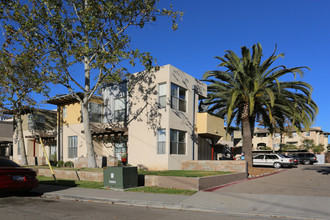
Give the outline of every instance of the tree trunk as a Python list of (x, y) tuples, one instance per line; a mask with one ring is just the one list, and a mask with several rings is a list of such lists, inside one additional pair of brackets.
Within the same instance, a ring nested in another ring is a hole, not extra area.
[(82, 114), (84, 127), (85, 139), (87, 149), (87, 153), (88, 167), (91, 168), (95, 168), (97, 167), (94, 149), (92, 138), (91, 130), (90, 125), (90, 121), (88, 109), (88, 102), (84, 103), (81, 103), (82, 109)]
[(25, 147), (24, 137), (23, 134), (22, 121), (21, 114), (18, 113), (16, 117), (17, 117), (17, 121), (18, 137), (18, 141), (20, 142), (21, 146), (21, 153), (20, 151), (21, 155), (21, 165), (25, 165), (29, 164), (27, 162), (27, 157)]
[(243, 151), (245, 155), (245, 159), (248, 163), (248, 166), (251, 167), (252, 167), (252, 135), (251, 128), (249, 120), (249, 118), (244, 118), (242, 122), (243, 142)]

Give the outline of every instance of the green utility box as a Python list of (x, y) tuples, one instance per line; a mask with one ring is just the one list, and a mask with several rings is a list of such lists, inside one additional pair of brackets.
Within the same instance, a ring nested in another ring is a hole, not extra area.
[(122, 189), (136, 187), (138, 186), (138, 176), (137, 167), (131, 167), (120, 166), (116, 167), (104, 167), (103, 172), (104, 187), (108, 187)]

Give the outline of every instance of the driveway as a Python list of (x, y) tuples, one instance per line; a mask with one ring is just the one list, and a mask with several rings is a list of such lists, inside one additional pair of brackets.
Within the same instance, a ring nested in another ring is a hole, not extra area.
[(248, 214), (256, 216), (289, 218), (298, 219), (329, 219), (330, 214), (330, 210), (329, 206), (330, 202), (330, 165), (317, 165), (303, 166), (296, 168), (288, 169), (284, 169), (280, 172), (276, 174), (264, 177), (252, 179), (218, 189), (214, 191), (210, 192), (201, 191), (190, 197), (185, 203), (187, 205), (203, 207), (205, 209), (229, 213), (237, 213)]
[(284, 169), (279, 173), (265, 177), (253, 179), (239, 184), (236, 184), (216, 190), (217, 193), (242, 193), (257, 194), (280, 195), (312, 196), (323, 196), (330, 197), (330, 165), (299, 165), (299, 168)]

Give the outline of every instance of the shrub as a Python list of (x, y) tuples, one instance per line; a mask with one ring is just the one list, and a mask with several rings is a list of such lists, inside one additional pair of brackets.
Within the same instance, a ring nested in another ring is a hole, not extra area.
[(72, 161), (68, 161), (64, 163), (64, 166), (67, 167), (74, 167), (74, 163)]
[(57, 164), (58, 167), (63, 167), (64, 165), (64, 161), (58, 161)]
[(55, 160), (50, 160), (50, 165), (53, 166), (57, 166), (57, 161)]

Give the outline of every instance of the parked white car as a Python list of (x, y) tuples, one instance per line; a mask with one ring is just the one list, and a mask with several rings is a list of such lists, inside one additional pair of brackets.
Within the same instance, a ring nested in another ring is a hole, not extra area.
[(293, 166), (293, 158), (287, 158), (279, 154), (257, 154), (253, 159), (253, 166), (273, 166), (274, 168), (289, 167)]

